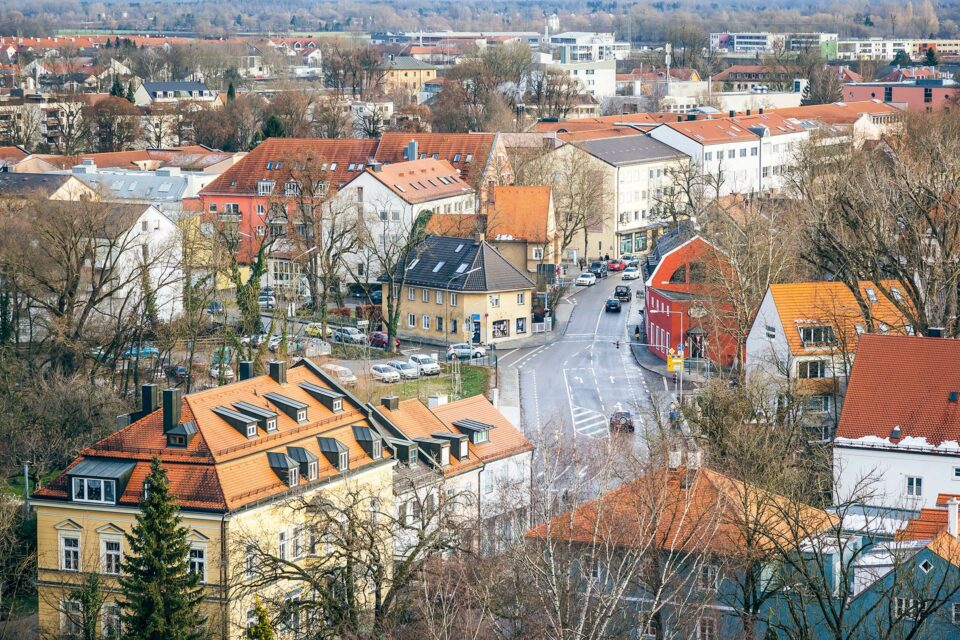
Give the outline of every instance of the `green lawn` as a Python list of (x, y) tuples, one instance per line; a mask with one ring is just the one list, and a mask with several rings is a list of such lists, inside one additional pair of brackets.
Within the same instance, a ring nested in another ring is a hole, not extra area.
[[(0, 493), (4, 493), (22, 498), (24, 494), (23, 478), (21, 473), (17, 475), (4, 479), (0, 479)], [(55, 471), (42, 478), (43, 485), (45, 485), (54, 479), (59, 475), (60, 471)], [(36, 489), (31, 479), (31, 491)]]
[(403, 399), (418, 398), (425, 402), (430, 395), (436, 394), (447, 395), (450, 401), (486, 393), (489, 389), (491, 369), (487, 367), (464, 365), (460, 367), (461, 389), (459, 394), (454, 393), (454, 381), (448, 365), (444, 364), (440, 375), (410, 380), (405, 380), (399, 383), (385, 384), (362, 379), (354, 392), (364, 400), (376, 403), (382, 396), (396, 395)]

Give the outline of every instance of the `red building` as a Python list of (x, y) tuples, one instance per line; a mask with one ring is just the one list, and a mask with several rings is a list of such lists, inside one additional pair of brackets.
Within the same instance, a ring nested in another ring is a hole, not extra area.
[(692, 360), (709, 360), (722, 366), (732, 366), (736, 355), (736, 340), (722, 329), (723, 319), (729, 310), (729, 304), (718, 302), (719, 296), (712, 295), (709, 281), (727, 265), (720, 252), (700, 236), (695, 234), (690, 224), (683, 224), (679, 228), (662, 235), (644, 265), (645, 280), (645, 307), (644, 320), (649, 351), (666, 361), (670, 349), (678, 350), (682, 342), (685, 358)]
[(843, 86), (844, 102), (854, 102), (877, 99), (910, 111), (932, 111), (954, 106), (960, 96), (960, 85), (949, 79), (920, 79), (900, 82), (881, 82), (849, 83)]

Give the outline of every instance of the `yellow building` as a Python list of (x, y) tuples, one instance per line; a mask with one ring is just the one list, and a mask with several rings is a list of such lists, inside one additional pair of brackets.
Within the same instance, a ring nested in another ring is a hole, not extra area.
[[(144, 482), (153, 458), (159, 458), (168, 474), (171, 492), (179, 502), (183, 525), (189, 530), (191, 570), (199, 573), (206, 590), (204, 609), (211, 638), (242, 639), (253, 609), (254, 549), (268, 549), (277, 557), (299, 563), (321, 562), (331, 552), (307, 532), (302, 505), (320, 496), (335, 503), (362, 494), (386, 514), (394, 511), (392, 475), (395, 458), (380, 425), (371, 419), (371, 409), (343, 390), (314, 364), (304, 359), (288, 370), (286, 362), (270, 362), (270, 375), (250, 376), (246, 362), (236, 383), (181, 397), (178, 389), (159, 390), (154, 384), (143, 386), (143, 408), (130, 416), (133, 423), (84, 450), (60, 477), (33, 495), (38, 524), (38, 584), (41, 637), (66, 636), (76, 631), (75, 615), (79, 605), (70, 598), (69, 591), (91, 571), (103, 574), (108, 599), (100, 614), (101, 631), (106, 635), (119, 624), (117, 576), (127, 544), (123, 535), (131, 531), (145, 491)], [(277, 582), (255, 589), (260, 596), (280, 600), (299, 597), (299, 589), (291, 583)]]
[(380, 67), (384, 71), (383, 88), (388, 95), (392, 93), (400, 93), (413, 96), (422, 90), (424, 84), (436, 78), (436, 67), (409, 56), (398, 56), (390, 55), (388, 59), (384, 60)]
[[(401, 315), (398, 331), (400, 337), (441, 344), (450, 344), (464, 342), (491, 344), (531, 336), (532, 327), (534, 283), (483, 239), (431, 236), (413, 252), (413, 257), (406, 266), (399, 302)], [(385, 315), (389, 285), (385, 285), (383, 291), (383, 307)], [(398, 275), (395, 285), (401, 281)]]

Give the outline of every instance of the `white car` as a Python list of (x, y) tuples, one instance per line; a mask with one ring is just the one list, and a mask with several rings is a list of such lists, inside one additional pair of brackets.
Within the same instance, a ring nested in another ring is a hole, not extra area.
[[(271, 352), (275, 352), (284, 340), (284, 336), (280, 335), (273, 335), (268, 342), (267, 347)], [(296, 337), (289, 334), (285, 336), (286, 347), (288, 351), (293, 350), (297, 341)]]
[(575, 283), (576, 286), (592, 286), (596, 284), (597, 280), (596, 276), (592, 273), (586, 272), (581, 274), (576, 278)]
[(410, 357), (408, 362), (418, 368), (420, 375), (430, 376), (431, 375), (438, 375), (442, 372), (436, 359), (428, 355), (415, 354)]
[(231, 367), (227, 365), (213, 364), (209, 370), (210, 377), (216, 380), (220, 379), (221, 375), (222, 374), (224, 380), (232, 380), (235, 376), (235, 375)]
[(447, 359), (450, 360), (454, 358), (466, 359), (477, 358), (481, 358), (486, 356), (486, 351), (483, 347), (472, 345), (468, 343), (458, 343), (449, 346), (447, 352)]
[(393, 383), (401, 381), (401, 375), (397, 370), (387, 365), (381, 364), (371, 365), (370, 372), (371, 376), (374, 380), (386, 383)]
[(622, 274), (622, 280), (634, 280), (640, 278), (640, 270), (636, 267), (627, 267)]
[(357, 380), (356, 376), (349, 368), (339, 365), (330, 363), (332, 364), (327, 364), (321, 365), (321, 369), (341, 384), (348, 386), (352, 386), (356, 384)]
[(403, 379), (417, 379), (420, 375), (419, 368), (411, 363), (404, 361), (391, 361), (387, 363), (387, 365), (398, 371)]

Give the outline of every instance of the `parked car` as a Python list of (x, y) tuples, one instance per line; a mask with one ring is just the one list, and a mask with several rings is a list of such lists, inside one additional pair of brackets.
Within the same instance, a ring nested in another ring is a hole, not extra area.
[(623, 432), (633, 433), (635, 430), (635, 424), (631, 412), (627, 411), (615, 411), (610, 419), (610, 431)]
[(468, 343), (457, 343), (449, 346), (447, 350), (447, 359), (450, 360), (454, 358), (467, 359), (486, 357), (486, 349), (477, 345), (472, 345)]
[(303, 346), (303, 355), (307, 357), (317, 357), (329, 355), (332, 353), (332, 348), (329, 342), (326, 341), (319, 338), (311, 338), (304, 339)]
[(622, 280), (634, 280), (640, 278), (640, 272), (637, 266), (629, 266), (623, 271), (621, 276)]
[(607, 263), (608, 270), (617, 272), (622, 271), (627, 267), (627, 263), (621, 260), (612, 260)]
[(123, 352), (122, 357), (129, 359), (145, 359), (159, 356), (159, 350), (146, 342), (140, 346), (139, 350), (133, 345)]
[(378, 289), (371, 292), (369, 298), (371, 303), (377, 305), (382, 304), (382, 289)]
[(348, 368), (340, 365), (330, 363), (328, 364), (321, 365), (321, 369), (341, 384), (348, 386), (354, 386), (357, 381), (356, 375)]
[(276, 305), (276, 297), (271, 294), (261, 294), (258, 298), (258, 305), (260, 309), (271, 310), (275, 309)]
[(371, 376), (374, 380), (386, 383), (400, 382), (401, 375), (398, 371), (387, 365), (381, 364), (376, 364), (371, 366), (370, 371)]
[(597, 276), (590, 272), (586, 272), (581, 274), (576, 278), (575, 283), (576, 286), (592, 286), (596, 284), (597, 280)]
[(212, 379), (218, 380), (221, 376), (226, 380), (232, 380), (235, 376), (234, 372), (230, 366), (225, 364), (213, 364), (209, 370), (209, 374)]
[(629, 286), (621, 285), (615, 286), (614, 297), (623, 302), (627, 302), (632, 300), (632, 291)]
[(415, 354), (410, 356), (408, 362), (417, 367), (421, 375), (429, 376), (432, 375), (439, 375), (441, 371), (439, 364), (432, 356), (420, 354)]
[(598, 279), (602, 278), (606, 278), (608, 274), (608, 270), (607, 263), (600, 261), (593, 261), (589, 267), (587, 271), (595, 275)]
[(188, 369), (184, 366), (177, 366), (174, 372), (174, 377), (179, 384), (188, 380), (190, 376)]
[(637, 258), (637, 257), (632, 254), (625, 254), (620, 257), (620, 260), (627, 264), (629, 266), (630, 263), (638, 259)]
[[(276, 352), (283, 340), (284, 342), (284, 336), (280, 335), (273, 335), (268, 342), (267, 347), (271, 352)], [(297, 342), (296, 336), (287, 334), (285, 338), (287, 349), (288, 351), (293, 349)]]
[(209, 303), (208, 308), (208, 313), (212, 315), (217, 315), (225, 313), (225, 308), (222, 302), (214, 300)]
[(240, 343), (245, 346), (255, 347), (254, 348), (258, 347), (266, 341), (268, 340), (268, 335), (263, 333), (245, 336), (240, 339)]
[(307, 336), (314, 337), (330, 337), (332, 330), (328, 325), (326, 332), (326, 336), (323, 333), (322, 323), (316, 322), (306, 324), (304, 332)]
[[(382, 349), (387, 348), (388, 340), (388, 336), (386, 332), (382, 331), (375, 331), (370, 334), (369, 339), (371, 346)], [(400, 345), (400, 341), (399, 338), (394, 337), (395, 348), (399, 349)]]
[(367, 340), (367, 336), (354, 327), (338, 327), (333, 330), (333, 341), (338, 342), (352, 344), (364, 344)]
[(402, 378), (407, 379), (414, 379), (419, 378), (420, 374), (418, 367), (406, 361), (397, 361), (389, 361), (387, 364), (399, 372)]
[(611, 298), (606, 301), (605, 308), (605, 312), (615, 312), (620, 313), (622, 306), (620, 300), (616, 298)]

